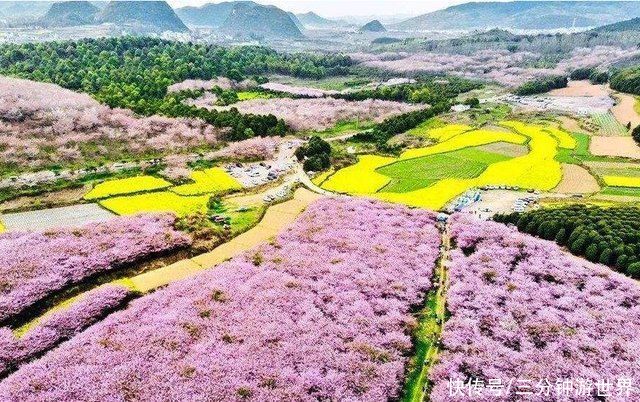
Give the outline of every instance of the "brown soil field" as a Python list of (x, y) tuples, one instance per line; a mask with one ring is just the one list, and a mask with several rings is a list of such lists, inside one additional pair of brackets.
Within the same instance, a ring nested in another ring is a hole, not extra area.
[(555, 89), (549, 92), (550, 96), (579, 97), (604, 97), (609, 95), (609, 94), (605, 85), (593, 85), (587, 80), (582, 80), (580, 81), (570, 81), (567, 88)]
[(636, 100), (633, 96), (625, 94), (619, 93), (615, 93), (614, 97), (615, 96), (619, 102), (612, 108), (612, 112), (616, 118), (621, 124), (626, 125), (630, 122), (633, 128), (640, 125), (640, 116), (637, 112), (635, 108), (636, 104)]
[(554, 190), (554, 192), (568, 194), (587, 194), (594, 193), (600, 190), (600, 188), (596, 180), (587, 170), (580, 166), (571, 164), (562, 164), (562, 168), (563, 176), (562, 180)]
[(558, 119), (560, 122), (560, 128), (570, 132), (584, 132), (587, 131), (580, 127), (580, 125), (577, 120), (574, 119), (566, 116), (559, 116)]
[(488, 152), (495, 153), (511, 157), (517, 157), (526, 155), (529, 151), (527, 146), (515, 144), (504, 142), (498, 142), (477, 147), (479, 149)]
[(640, 148), (632, 137), (611, 137), (593, 136), (590, 145), (590, 152), (594, 155), (603, 156), (626, 157), (636, 159), (640, 159)]
[(20, 210), (25, 210), (35, 208), (41, 209), (67, 205), (77, 203), (81, 201), (83, 197), (90, 189), (90, 185), (85, 185), (85, 186), (46, 193), (35, 196), (26, 196), (18, 197), (0, 204), (0, 212), (4, 212)]

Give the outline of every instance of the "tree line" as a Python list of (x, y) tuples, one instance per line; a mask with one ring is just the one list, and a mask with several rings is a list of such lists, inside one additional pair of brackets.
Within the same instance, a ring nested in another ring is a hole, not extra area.
[(554, 89), (563, 88), (567, 87), (568, 83), (568, 76), (548, 76), (535, 79), (527, 82), (523, 84), (515, 90), (515, 94), (522, 96), (531, 95), (549, 92)]
[(577, 204), (562, 207), (543, 209), (522, 213), (515, 213), (495, 216), (494, 220), (500, 222), (514, 224), (520, 231), (549, 240), (553, 240), (558, 244), (567, 248), (573, 254), (584, 257), (591, 262), (600, 263), (611, 267), (636, 279), (640, 279), (640, 208), (632, 206), (620, 206), (606, 208)]
[(619, 70), (613, 73), (610, 80), (610, 85), (612, 89), (622, 92), (640, 95), (640, 66), (636, 66), (629, 68)]
[(375, 143), (378, 150), (385, 152), (393, 152), (396, 150), (389, 148), (388, 141), (396, 135), (403, 133), (416, 127), (427, 120), (450, 110), (451, 105), (448, 101), (444, 101), (427, 108), (409, 112), (388, 118), (377, 124), (370, 130), (365, 132), (359, 133), (350, 139), (352, 141), (371, 142)]
[(411, 83), (396, 85), (383, 85), (373, 89), (368, 89), (343, 93), (333, 96), (342, 99), (358, 101), (368, 99), (375, 99), (415, 103), (434, 104), (451, 99), (463, 93), (482, 87), (482, 83), (458, 77), (431, 77), (419, 79), (417, 83)]
[(281, 54), (267, 47), (251, 46), (228, 48), (218, 46), (169, 41), (147, 37), (119, 37), (55, 42), (0, 45), (0, 74), (46, 82), (51, 82), (72, 90), (88, 93), (111, 107), (128, 108), (141, 115), (162, 114), (173, 117), (198, 117), (217, 127), (231, 127), (230, 137), (241, 139), (252, 133), (256, 135), (271, 135), (281, 133), (284, 122), (272, 116), (243, 116), (235, 110), (220, 112), (206, 110), (180, 104), (179, 98), (167, 93), (168, 86), (189, 79), (207, 80), (222, 76), (237, 80), (264, 74), (285, 74), (305, 78), (318, 78), (346, 73), (352, 64), (351, 58), (339, 55)]

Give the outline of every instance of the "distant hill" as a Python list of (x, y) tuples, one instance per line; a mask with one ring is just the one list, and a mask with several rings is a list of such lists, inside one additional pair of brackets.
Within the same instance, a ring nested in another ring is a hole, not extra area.
[(298, 19), (305, 27), (318, 28), (326, 28), (339, 26), (340, 22), (328, 19), (320, 16), (313, 12), (309, 12), (302, 14), (296, 14)]
[(515, 1), (513, 2), (495, 2), (467, 3), (415, 17), (394, 25), (393, 29), (410, 30), (418, 30), (489, 29), (494, 27), (517, 29), (554, 29), (578, 27), (594, 27), (617, 22), (634, 17), (640, 17), (640, 3), (631, 1)]
[(249, 1), (230, 1), (232, 2), (213, 3), (209, 3), (199, 7), (184, 7), (176, 9), (176, 13), (185, 24), (189, 25), (219, 28), (229, 16), (235, 5), (240, 4), (247, 4), (256, 5), (256, 3)]
[(0, 1), (0, 18), (6, 23), (14, 23), (35, 22), (40, 17), (44, 15), (53, 3), (53, 1)]
[(97, 15), (96, 22), (101, 23), (112, 23), (121, 26), (130, 26), (136, 29), (152, 30), (157, 32), (166, 31), (183, 32), (188, 31), (188, 29), (168, 4), (164, 1), (112, 1)]
[(265, 6), (253, 3), (236, 3), (228, 16), (219, 28), (221, 32), (234, 37), (263, 39), (297, 39), (305, 37), (286, 11), (284, 11), (274, 6)]
[(380, 21), (376, 20), (374, 20), (367, 23), (363, 26), (360, 29), (361, 32), (386, 32), (387, 30)]
[(287, 13), (299, 30), (304, 30), (304, 26), (300, 21), (296, 15), (292, 12), (287, 12)]
[(67, 2), (53, 3), (45, 15), (39, 18), (40, 25), (48, 27), (58, 27), (75, 26), (92, 24), (95, 22), (95, 18), (99, 10), (96, 6), (87, 1), (65, 1)]
[(615, 32), (636, 31), (640, 31), (640, 18), (635, 18), (623, 21), (603, 26), (594, 29), (594, 31), (601, 32)]

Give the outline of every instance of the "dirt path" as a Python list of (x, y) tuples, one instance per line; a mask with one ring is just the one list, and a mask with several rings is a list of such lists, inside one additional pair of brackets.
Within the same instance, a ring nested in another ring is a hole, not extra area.
[(436, 266), (434, 287), (427, 297), (424, 307), (418, 313), (418, 327), (414, 335), (415, 353), (409, 364), (409, 374), (406, 381), (403, 402), (422, 402), (428, 397), (430, 386), (428, 376), (431, 369), (436, 362), (440, 349), (441, 335), (446, 316), (446, 290), (448, 281), (447, 266), (451, 245), (448, 226), (443, 229), (442, 238), (441, 253)]
[(283, 228), (292, 223), (301, 212), (311, 203), (322, 196), (305, 189), (298, 189), (291, 200), (276, 205), (269, 208), (260, 222), (253, 228), (216, 248), (210, 252), (185, 260), (180, 261), (171, 265), (130, 278), (130, 282), (135, 290), (144, 293), (151, 291), (157, 288), (193, 275), (205, 269), (210, 268), (227, 260), (240, 253), (258, 245), (277, 235)]
[(634, 96), (626, 94), (619, 93), (615, 93), (614, 96), (618, 99), (618, 103), (612, 108), (612, 112), (616, 118), (622, 125), (626, 126), (630, 121), (632, 128), (640, 125), (640, 116), (637, 112), (635, 108), (636, 100)]

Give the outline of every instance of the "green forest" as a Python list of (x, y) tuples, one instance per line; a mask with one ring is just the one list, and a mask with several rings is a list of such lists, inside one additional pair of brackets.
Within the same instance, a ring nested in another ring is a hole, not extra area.
[(349, 57), (339, 55), (282, 54), (265, 47), (249, 46), (227, 48), (219, 46), (167, 41), (148, 37), (121, 37), (57, 42), (0, 45), (0, 74), (57, 84), (66, 88), (90, 94), (98, 100), (112, 107), (128, 108), (142, 115), (162, 114), (171, 117), (193, 117), (200, 118), (217, 127), (231, 127), (230, 140), (242, 139), (252, 135), (283, 135), (286, 131), (285, 122), (272, 116), (260, 116), (242, 115), (235, 110), (221, 112), (184, 105), (180, 94), (167, 94), (167, 86), (189, 79), (209, 80), (218, 76), (223, 76), (236, 80), (267, 74), (284, 74), (305, 78), (319, 78), (346, 73), (353, 62)]
[(577, 204), (556, 208), (547, 208), (519, 214), (498, 215), (493, 219), (499, 222), (515, 224), (520, 231), (549, 240), (553, 240), (561, 246), (566, 246), (573, 254), (584, 257), (592, 262), (598, 262), (612, 267), (637, 279), (640, 278), (640, 208), (632, 206), (619, 206), (607, 208)]

